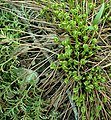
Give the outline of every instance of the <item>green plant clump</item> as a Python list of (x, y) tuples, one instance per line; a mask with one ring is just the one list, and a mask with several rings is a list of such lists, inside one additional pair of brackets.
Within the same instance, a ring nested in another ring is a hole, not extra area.
[[(106, 81), (107, 80), (105, 76), (103, 71), (100, 66), (91, 66), (93, 65), (88, 62), (91, 61), (97, 62), (96, 56), (97, 52), (101, 49), (99, 45), (97, 45), (98, 40), (96, 36), (95, 37), (95, 32), (99, 32), (99, 25), (104, 9), (104, 4), (102, 4), (102, 6), (93, 21), (91, 25), (88, 24), (88, 17), (89, 13), (84, 8), (84, 1), (82, 6), (78, 4), (76, 6), (74, 0), (68, 0), (66, 5), (65, 2), (57, 3), (55, 3), (45, 8), (41, 13), (45, 13), (47, 20), (55, 23), (58, 24), (58, 28), (63, 30), (64, 32), (68, 34), (68, 36), (65, 40), (61, 40), (59, 37), (55, 38), (55, 42), (60, 45), (62, 45), (62, 48), (61, 53), (58, 54), (58, 61), (59, 67), (55, 67), (58, 66), (54, 63), (51, 64), (51, 68), (60, 70), (61, 68), (65, 73), (65, 77), (64, 81), (67, 85), (73, 78), (74, 85), (73, 92), (73, 96), (72, 98), (76, 104), (76, 105), (79, 109), (82, 116), (82, 120), (86, 120), (88, 111), (90, 111), (90, 119), (93, 120), (100, 117), (102, 109), (101, 103), (98, 97), (97, 96), (99, 91), (105, 91), (105, 87), (103, 85)], [(92, 9), (93, 4), (89, 2), (89, 7), (87, 8), (90, 12), (94, 7)], [(104, 102), (103, 100), (103, 105), (107, 100)], [(105, 99), (104, 97), (100, 99)], [(91, 106), (87, 106), (87, 104), (89, 105)], [(51, 10), (51, 15), (50, 13)], [(53, 18), (55, 19), (50, 19)]]

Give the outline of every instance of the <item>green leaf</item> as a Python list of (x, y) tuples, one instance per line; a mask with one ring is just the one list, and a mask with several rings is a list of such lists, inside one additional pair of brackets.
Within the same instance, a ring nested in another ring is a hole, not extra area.
[(67, 85), (69, 83), (69, 79), (67, 78), (65, 78), (64, 81)]
[(87, 30), (94, 30), (94, 26), (87, 26)]
[(72, 53), (72, 49), (70, 49), (66, 51), (65, 52), (66, 57), (70, 57)]
[(82, 116), (82, 120), (86, 120), (86, 116)]
[(58, 54), (58, 59), (60, 60), (65, 58), (65, 56), (62, 52), (61, 54)]
[[(70, 46), (68, 45), (70, 43), (70, 38), (66, 38), (65, 40), (62, 41), (62, 45), (64, 45), (64, 46)], [(68, 47), (67, 47), (68, 48)], [(69, 48), (70, 48), (70, 47)]]
[(99, 20), (100, 20), (104, 10), (104, 4), (103, 2), (102, 6), (94, 19), (92, 25), (93, 23), (93, 26), (98, 24)]
[(78, 65), (79, 64), (79, 60), (78, 62), (75, 58), (74, 61), (73, 59), (74, 65)]
[(93, 96), (91, 96), (89, 97), (90, 101), (91, 102), (95, 101), (94, 100)]
[(111, 16), (107, 19), (110, 21), (111, 21)]
[(90, 82), (91, 81), (85, 81), (84, 84), (86, 86), (88, 86)]
[(50, 68), (52, 69), (56, 69), (56, 67), (57, 67), (55, 63), (51, 63)]
[(77, 88), (73, 88), (73, 92), (76, 93), (78, 93), (79, 89), (78, 86)]
[(83, 44), (84, 51), (87, 52), (89, 51), (89, 47), (88, 44)]
[(88, 87), (88, 88), (93, 89), (94, 89), (94, 87), (91, 83)]
[(81, 112), (84, 113), (86, 112), (86, 110), (85, 106), (82, 106), (81, 108)]
[(87, 62), (87, 60), (83, 59), (81, 59), (80, 62), (81, 65), (85, 65)]
[(88, 40), (88, 36), (84, 36), (83, 38), (86, 43)]

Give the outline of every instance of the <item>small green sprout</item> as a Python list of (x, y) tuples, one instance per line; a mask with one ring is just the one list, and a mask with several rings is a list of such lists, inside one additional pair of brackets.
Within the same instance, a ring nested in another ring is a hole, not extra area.
[(51, 69), (56, 69), (57, 67), (55, 63), (52, 63), (50, 66)]

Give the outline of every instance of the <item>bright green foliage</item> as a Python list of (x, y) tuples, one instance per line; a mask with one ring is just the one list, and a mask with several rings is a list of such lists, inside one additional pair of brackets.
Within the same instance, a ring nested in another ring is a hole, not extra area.
[[(86, 120), (86, 113), (87, 109), (85, 105), (85, 101), (88, 99), (91, 105), (92, 106), (90, 110), (97, 113), (91, 115), (91, 119), (93, 119), (93, 117), (99, 117), (101, 109), (101, 105), (99, 105), (99, 102), (96, 110), (95, 107), (94, 102), (95, 96), (93, 92), (96, 91), (104, 90), (104, 87), (100, 85), (106, 82), (106, 78), (104, 77), (103, 76), (103, 72), (101, 68), (97, 66), (91, 69), (92, 66), (88, 63), (89, 60), (94, 59), (96, 54), (100, 48), (97, 44), (98, 41), (96, 37), (92, 34), (91, 33), (92, 37), (89, 37), (88, 34), (90, 30), (93, 31), (98, 31), (98, 23), (101, 18), (104, 8), (104, 3), (102, 6), (100, 10), (97, 14), (92, 24), (92, 26), (88, 26), (87, 23), (86, 18), (88, 17), (88, 13), (84, 12), (83, 14), (82, 12), (82, 8), (79, 4), (75, 6), (73, 2), (72, 1), (68, 1), (68, 5), (70, 9), (68, 9), (66, 4), (64, 3), (66, 2), (61, 2), (61, 4), (55, 3), (48, 7), (52, 10), (52, 15), (55, 19), (54, 23), (55, 22), (58, 23), (59, 28), (64, 30), (70, 36), (66, 38), (67, 39), (60, 41), (62, 40), (56, 38), (57, 43), (63, 46), (63, 50), (62, 51), (58, 56), (59, 67), (57, 68), (62, 68), (63, 71), (65, 71), (67, 77), (63, 81), (67, 84), (69, 83), (72, 78), (74, 80), (75, 86), (73, 90), (73, 96), (72, 98), (75, 102), (77, 107), (81, 109), (82, 119), (82, 120)], [(94, 9), (94, 6), (89, 6), (90, 8), (88, 9)], [(44, 13), (49, 14), (45, 12), (48, 11), (45, 9)], [(86, 69), (90, 69), (87, 73), (87, 70)], [(54, 68), (56, 67), (55, 65)], [(85, 71), (86, 71), (86, 72), (82, 72)]]

